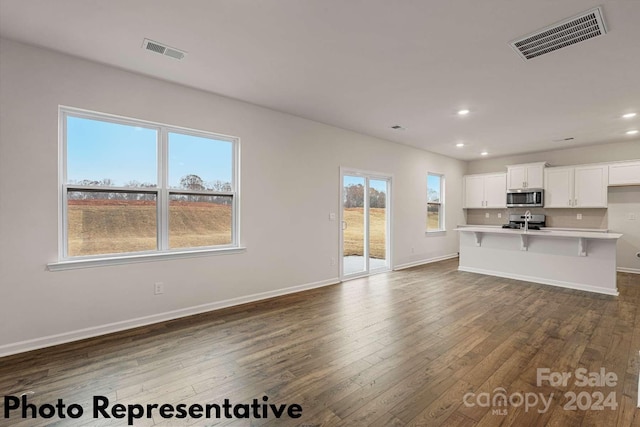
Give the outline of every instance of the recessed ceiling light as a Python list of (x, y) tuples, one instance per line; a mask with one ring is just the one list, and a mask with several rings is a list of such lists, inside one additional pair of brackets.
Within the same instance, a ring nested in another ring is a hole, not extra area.
[(483, 157), (484, 156), (488, 155), (488, 152), (486, 151), (484, 151), (480, 153)]
[(630, 130), (625, 133), (628, 135), (634, 135), (638, 133), (640, 131), (636, 130)]
[(638, 114), (634, 113), (628, 113), (621, 116), (624, 118), (632, 118), (636, 116)]
[(458, 143), (457, 142), (456, 147), (462, 147), (466, 144), (462, 143)]
[(469, 114), (470, 110), (466, 109), (462, 109), (458, 111), (458, 115), (465, 115)]

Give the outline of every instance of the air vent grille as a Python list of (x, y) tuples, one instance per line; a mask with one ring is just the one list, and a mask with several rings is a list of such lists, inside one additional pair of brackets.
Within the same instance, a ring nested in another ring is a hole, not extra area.
[(593, 38), (606, 34), (606, 28), (604, 22), (601, 8), (598, 7), (531, 34), (511, 42), (511, 45), (523, 60), (529, 60), (568, 46)]
[(186, 56), (186, 52), (162, 44), (148, 39), (144, 39), (142, 47), (147, 50), (166, 56), (176, 59), (181, 60)]
[(170, 48), (167, 48), (164, 53), (167, 56), (180, 60), (184, 58), (185, 54), (181, 51)]
[(147, 42), (146, 45), (146, 49), (157, 53), (164, 54), (166, 50), (166, 48), (165, 47), (155, 43), (151, 42)]

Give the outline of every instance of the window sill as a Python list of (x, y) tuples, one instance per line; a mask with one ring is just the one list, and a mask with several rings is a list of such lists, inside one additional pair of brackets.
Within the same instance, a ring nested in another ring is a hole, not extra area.
[(439, 230), (429, 230), (425, 231), (425, 235), (430, 236), (442, 236), (446, 234), (446, 229), (443, 229)]
[(159, 261), (198, 257), (209, 256), (234, 254), (246, 252), (246, 247), (234, 247), (232, 248), (195, 250), (131, 255), (125, 255), (109, 257), (82, 259), (60, 261), (47, 264), (46, 269), (51, 272), (97, 267), (102, 267), (114, 265)]

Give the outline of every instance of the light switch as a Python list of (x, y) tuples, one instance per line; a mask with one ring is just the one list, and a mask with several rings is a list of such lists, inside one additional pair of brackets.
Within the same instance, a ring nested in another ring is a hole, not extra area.
[(331, 221), (335, 221), (336, 219), (336, 214), (332, 212), (333, 213), (329, 213), (329, 220)]
[(485, 218), (489, 218), (490, 216), (491, 215), (487, 212), (486, 214), (485, 212)]
[(629, 220), (637, 220), (637, 215), (634, 213), (628, 213), (627, 218)]
[(498, 212), (500, 213), (497, 213), (497, 217), (500, 218), (502, 218), (502, 213)]

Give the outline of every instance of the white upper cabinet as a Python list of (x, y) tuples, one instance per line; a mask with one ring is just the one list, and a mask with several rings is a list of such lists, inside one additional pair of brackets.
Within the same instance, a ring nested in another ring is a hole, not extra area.
[(485, 187), (484, 191), (485, 197), (485, 208), (506, 208), (506, 174), (502, 173), (500, 174), (493, 174), (485, 176)]
[(516, 189), (523, 189), (530, 188), (528, 189), (544, 188), (544, 171), (547, 164), (546, 162), (539, 162), (537, 163), (533, 163), (507, 166), (507, 187), (509, 190)]
[(574, 207), (607, 207), (608, 201), (607, 197), (608, 175), (608, 165), (590, 165), (588, 166), (575, 167), (575, 191), (574, 196), (575, 202)]
[(640, 161), (629, 162), (611, 163), (609, 166), (609, 186), (624, 185), (640, 185)]
[(507, 189), (518, 189), (525, 188), (526, 178), (526, 167), (522, 165), (517, 166), (508, 166), (507, 179)]
[(587, 165), (575, 167), (554, 167), (545, 169), (545, 197), (544, 208), (607, 208), (608, 165)]
[(574, 167), (563, 168), (559, 167), (545, 168), (545, 181), (544, 208), (554, 208), (573, 207), (574, 191)]
[(506, 208), (506, 173), (497, 173), (495, 174), (486, 174), (468, 175), (464, 177), (463, 208)]
[(464, 201), (463, 207), (468, 208), (484, 208), (484, 175), (471, 175), (464, 177)]

